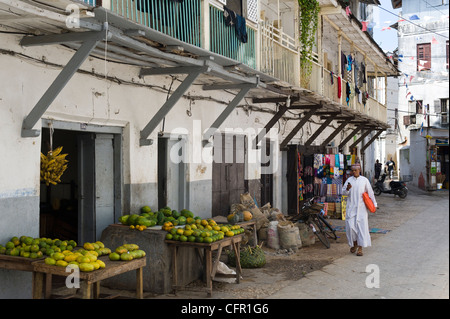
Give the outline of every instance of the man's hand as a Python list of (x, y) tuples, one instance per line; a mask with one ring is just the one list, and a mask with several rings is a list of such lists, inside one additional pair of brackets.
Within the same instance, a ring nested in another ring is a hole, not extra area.
[(352, 187), (352, 186), (349, 182), (346, 189), (348, 192)]

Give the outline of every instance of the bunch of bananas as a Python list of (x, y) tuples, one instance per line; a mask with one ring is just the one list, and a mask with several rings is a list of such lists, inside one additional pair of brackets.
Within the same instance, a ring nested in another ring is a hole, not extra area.
[(49, 152), (45, 155), (41, 153), (41, 161), (40, 180), (45, 182), (48, 187), (51, 184), (55, 185), (59, 182), (61, 182), (60, 178), (68, 166), (67, 165), (68, 161), (64, 158), (69, 154), (60, 154), (62, 150), (62, 146), (54, 150)]

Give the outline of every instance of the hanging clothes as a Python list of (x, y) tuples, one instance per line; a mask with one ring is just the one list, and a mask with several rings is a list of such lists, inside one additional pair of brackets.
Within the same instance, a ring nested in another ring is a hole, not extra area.
[(350, 84), (347, 81), (346, 86), (346, 100), (348, 106), (349, 104), (351, 92)]
[(347, 57), (342, 51), (341, 54), (341, 75), (344, 76), (346, 68), (347, 62)]
[(342, 82), (341, 77), (338, 77), (338, 98), (340, 99), (342, 95)]
[(232, 26), (236, 24), (237, 20), (236, 13), (230, 9), (228, 7), (224, 6), (224, 10), (223, 14), (224, 14), (225, 25), (228, 26)]
[(245, 18), (237, 14), (236, 15), (236, 26), (235, 24), (236, 32), (237, 36), (239, 40), (243, 43), (247, 43), (248, 39), (248, 37), (246, 27), (246, 22)]
[(366, 82), (367, 84), (366, 77), (366, 68), (364, 63), (362, 61), (361, 66), (361, 72), (364, 85)]

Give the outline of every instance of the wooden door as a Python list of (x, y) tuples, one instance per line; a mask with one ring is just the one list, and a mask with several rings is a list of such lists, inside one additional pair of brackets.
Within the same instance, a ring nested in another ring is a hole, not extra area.
[(287, 193), (288, 197), (288, 215), (294, 215), (298, 214), (299, 209), (298, 207), (299, 203), (298, 190), (298, 151), (296, 145), (289, 145), (287, 153), (287, 181), (288, 189)]
[(271, 154), (270, 140), (266, 140), (266, 143), (264, 143), (265, 147), (262, 148), (261, 153), (261, 165), (262, 169), (261, 176), (261, 206), (269, 202), (273, 207), (273, 174), (264, 171), (264, 168), (268, 168), (272, 165), (271, 161), (272, 159)]
[(214, 153), (212, 185), (212, 216), (227, 216), (230, 211), (231, 205), (235, 203), (240, 203), (240, 195), (245, 192), (245, 151), (246, 143), (245, 136), (220, 134), (214, 136)]

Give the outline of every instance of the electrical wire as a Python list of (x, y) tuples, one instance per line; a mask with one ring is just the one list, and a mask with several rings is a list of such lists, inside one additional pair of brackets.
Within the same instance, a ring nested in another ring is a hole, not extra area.
[(413, 22), (412, 21), (401, 16), (386, 9), (381, 6), (379, 6), (377, 7), (403, 20), (412, 24), (429, 32), (429, 33), (433, 33), (437, 35), (446, 38), (444, 39), (449, 39), (449, 37), (438, 33), (422, 26)]

